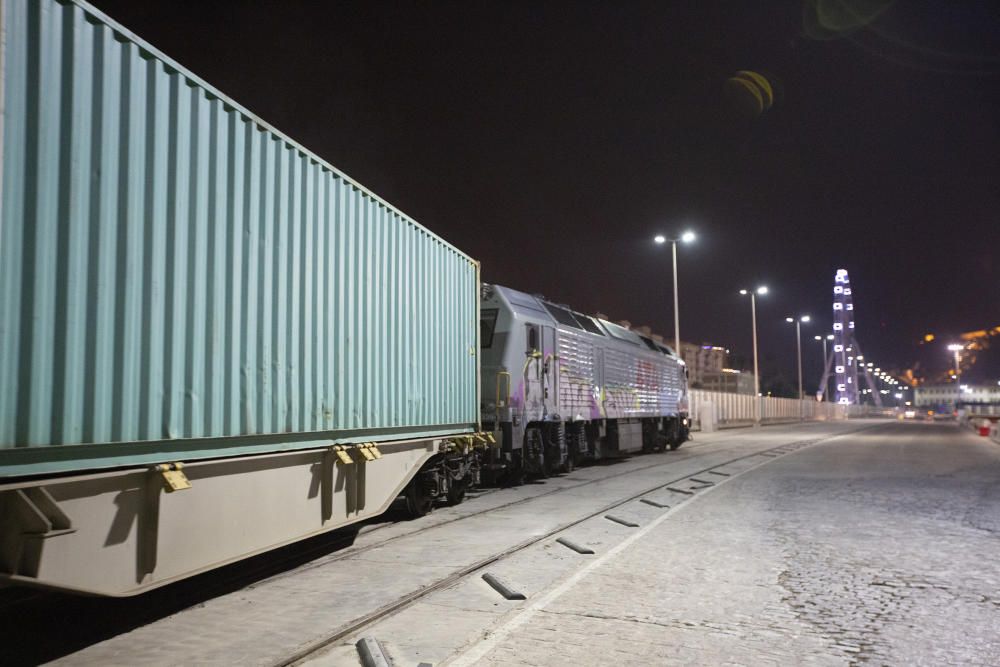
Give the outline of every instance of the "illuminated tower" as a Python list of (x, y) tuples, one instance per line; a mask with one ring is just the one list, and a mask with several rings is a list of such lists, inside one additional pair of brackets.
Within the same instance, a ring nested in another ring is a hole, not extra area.
[[(833, 351), (828, 360), (820, 387), (824, 387), (832, 370), (836, 383), (835, 399), (838, 404), (858, 404), (860, 395), (858, 381), (859, 373), (858, 358), (863, 356), (855, 335), (854, 311), (851, 285), (847, 270), (838, 268), (834, 278), (833, 323)], [(872, 396), (876, 404), (881, 408), (881, 397), (866, 367), (862, 367), (861, 371), (872, 391)]]
[(835, 276), (833, 310), (833, 361), (836, 386), (836, 402), (843, 404), (858, 404), (858, 391), (856, 355), (854, 340), (854, 321), (852, 292), (848, 272), (844, 269), (838, 269)]

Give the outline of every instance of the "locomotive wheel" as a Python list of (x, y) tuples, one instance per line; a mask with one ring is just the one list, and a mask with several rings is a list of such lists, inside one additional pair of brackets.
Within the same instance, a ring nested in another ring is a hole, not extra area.
[(524, 484), (525, 478), (525, 470), (523, 460), (522, 452), (513, 452), (510, 463), (504, 475), (504, 484), (508, 486), (520, 486)]
[(680, 436), (680, 425), (676, 422), (672, 422), (669, 432), (669, 446), (671, 451), (678, 449), (681, 445), (683, 441)]
[(419, 482), (418, 478), (415, 477), (407, 486), (405, 492), (406, 507), (407, 513), (411, 519), (420, 518), (430, 513), (433, 509), (434, 503), (434, 499), (426, 493)]
[[(549, 461), (545, 451), (546, 449), (541, 430), (534, 427), (526, 430), (525, 437), (525, 445), (522, 456), (522, 460), (529, 458), (532, 464), (531, 468), (531, 472), (536, 474), (542, 478), (550, 477), (553, 473), (550, 469)], [(528, 469), (527, 464), (523, 468)]]

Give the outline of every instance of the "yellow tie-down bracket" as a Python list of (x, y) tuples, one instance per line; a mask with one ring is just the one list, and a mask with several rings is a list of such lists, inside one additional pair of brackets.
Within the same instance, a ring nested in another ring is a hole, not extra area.
[(382, 457), (381, 453), (374, 442), (370, 442), (366, 443), (362, 443), (355, 448), (355, 451), (361, 455), (365, 461), (372, 461)]
[[(373, 442), (362, 443), (352, 447), (343, 445), (333, 445), (330, 450), (341, 464), (348, 465), (358, 462), (363, 462), (372, 461), (381, 458), (382, 454)], [(353, 450), (354, 456), (350, 455)]]
[(154, 471), (160, 473), (163, 478), (165, 489), (168, 493), (188, 489), (192, 487), (190, 482), (182, 470), (185, 465), (181, 462), (173, 462), (171, 463), (159, 464), (154, 467)]
[(473, 449), (488, 448), (496, 445), (496, 440), (492, 433), (486, 432), (477, 432), (469, 435), (457, 436), (446, 439), (441, 443), (440, 450), (443, 452), (457, 451), (463, 453)]

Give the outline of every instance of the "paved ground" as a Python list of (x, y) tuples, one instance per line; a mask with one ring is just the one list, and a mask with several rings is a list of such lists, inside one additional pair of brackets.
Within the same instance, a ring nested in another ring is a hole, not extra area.
[[(1000, 446), (946, 424), (830, 422), (731, 431), (702, 436), (679, 451), (586, 468), (538, 484), (482, 493), (457, 508), (446, 508), (420, 520), (367, 528), (350, 548), (64, 656), (65, 664), (205, 664), (276, 665), (354, 620), (489, 556), (543, 536), (542, 540), (485, 567), (527, 595), (524, 601), (506, 601), (476, 573), (308, 657), (307, 665), (359, 665), (354, 643), (362, 636), (376, 636), (396, 665), (727, 664), (1000, 664)], [(579, 554), (554, 541), (561, 535), (595, 550), (593, 555)], [(631, 526), (606, 519), (604, 506), (636, 496), (612, 512)], [(105, 602), (97, 600), (89, 614), (99, 622)], [(22, 634), (22, 647), (49, 638)]]
[[(566, 550), (536, 549), (495, 568), (529, 594), (525, 602), (504, 601), (480, 581), (468, 581), (436, 595), (364, 632), (379, 639), (396, 664), (511, 665), (796, 664), (1000, 664), (1000, 446), (946, 424), (891, 423), (815, 445), (733, 474), (731, 478), (662, 513), (631, 514), (642, 526), (631, 530), (605, 525), (579, 528), (575, 537), (598, 548), (593, 556), (570, 555)], [(351, 639), (310, 661), (314, 665), (357, 664)]]
[[(858, 422), (829, 422), (742, 429), (702, 435), (676, 452), (639, 456), (606, 465), (589, 466), (565, 475), (517, 488), (482, 492), (456, 508), (442, 508), (419, 521), (403, 521), (366, 529), (352, 547), (325, 556), (296, 569), (187, 608), (127, 631), (100, 634), (105, 619), (122, 613), (120, 601), (95, 600), (69, 615), (62, 607), (36, 609), (30, 631), (20, 619), (24, 647), (46, 647), (45, 660), (64, 655), (65, 664), (136, 665), (185, 664), (274, 665), (328, 637), (339, 628), (406, 595), (416, 593), (480, 561), (597, 513), (597, 520), (574, 527), (577, 538), (590, 540), (603, 552), (635, 531), (603, 519), (602, 508), (648, 489), (654, 489), (718, 464), (749, 456), (741, 465), (754, 465), (773, 459), (755, 454), (782, 445), (795, 446), (866, 427)], [(495, 569), (537, 593), (579, 569), (579, 555), (547, 539), (545, 543), (497, 563)], [(476, 633), (480, 623), (491, 624), (506, 607), (496, 605), (496, 593), (475, 576), (470, 582), (486, 611), (479, 615), (459, 609), (457, 621), (447, 614), (440, 616), (450, 629), (465, 627)], [(418, 615), (405, 636), (416, 643), (435, 640), (432, 663), (446, 657), (466, 636), (453, 632), (447, 636), (425, 633), (426, 617), (420, 618), (421, 603), (412, 609)], [(75, 637), (71, 652), (57, 651), (61, 635), (53, 639), (51, 630), (54, 619), (66, 619)], [(662, 514), (664, 510), (635, 502), (622, 511), (644, 523)], [(127, 608), (149, 613), (144, 600), (169, 602), (170, 586), (159, 594), (126, 600)], [(467, 602), (463, 587), (437, 595), (439, 601), (450, 595)], [(349, 655), (335, 659), (357, 664), (353, 646)], [(666, 492), (677, 497), (675, 504), (691, 496)], [(551, 555), (539, 561), (538, 550)], [(93, 627), (79, 633), (80, 625)], [(87, 642), (87, 632), (97, 636)]]

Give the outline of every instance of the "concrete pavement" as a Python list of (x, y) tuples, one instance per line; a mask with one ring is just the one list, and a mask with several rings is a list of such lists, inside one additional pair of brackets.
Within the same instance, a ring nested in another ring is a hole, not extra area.
[(453, 656), (454, 665), (671, 664), (1000, 664), (1000, 448), (949, 425), (893, 424), (820, 444), (751, 471), (690, 502), (647, 535), (572, 584), (508, 617), (485, 638)]
[(865, 431), (844, 435), (775, 459), (725, 468), (732, 476), (686, 499), (660, 497), (670, 509), (634, 504), (622, 511), (641, 525), (633, 530), (596, 519), (574, 528), (573, 540), (595, 547), (596, 554), (586, 557), (550, 543), (518, 554), (491, 568), (528, 594), (524, 602), (504, 600), (477, 578), (432, 595), (310, 659), (310, 666), (358, 664), (353, 643), (362, 636), (377, 637), (396, 665), (457, 665), (862, 664), (1000, 664), (1000, 447), (947, 424), (883, 423)]

